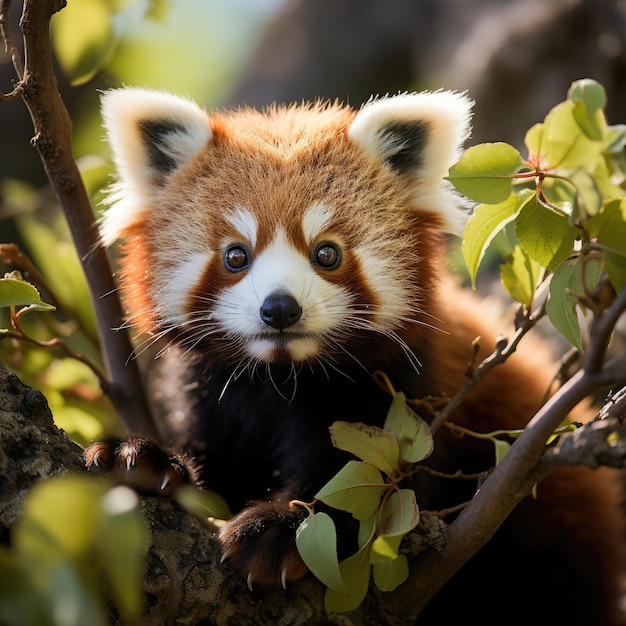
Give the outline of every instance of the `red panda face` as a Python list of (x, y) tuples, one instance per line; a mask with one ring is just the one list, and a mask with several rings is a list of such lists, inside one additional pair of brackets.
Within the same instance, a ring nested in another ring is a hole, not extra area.
[(210, 116), (191, 103), (165, 94), (122, 89), (104, 95), (104, 115), (117, 164), (119, 180), (103, 222), (103, 241), (124, 240), (121, 266), (122, 288), (131, 319), (144, 333), (173, 335), (183, 347), (202, 349), (230, 364), (319, 362), (336, 368), (346, 361), (364, 364), (386, 352), (400, 352), (412, 359), (409, 344), (424, 327), (432, 324), (427, 308), (438, 257), (435, 246), (440, 230), (458, 230), (463, 218), (462, 202), (442, 180), (467, 134), (470, 103), (464, 96), (448, 93), (408, 94), (371, 102), (358, 112), (337, 105), (276, 108), (263, 114), (248, 110)]
[[(321, 204), (314, 204), (304, 209), (296, 242), (291, 238), (285, 226), (279, 222), (273, 225), (273, 233), (267, 233), (267, 242), (264, 246), (258, 245), (259, 225), (254, 213), (243, 207), (236, 209), (230, 218), (243, 234), (231, 241), (225, 241), (221, 251), (222, 271), (239, 275), (237, 281), (222, 288), (210, 313), (223, 335), (232, 337), (235, 343), (242, 346), (249, 357), (268, 362), (280, 360), (304, 361), (334, 350), (334, 346), (323, 345), (332, 342), (333, 332), (345, 325), (360, 296), (358, 286), (342, 285), (333, 274), (339, 273), (341, 266), (355, 261), (344, 257), (344, 243), (338, 235), (327, 237), (325, 231), (332, 216), (331, 211)], [(202, 310), (200, 294), (198, 310)]]

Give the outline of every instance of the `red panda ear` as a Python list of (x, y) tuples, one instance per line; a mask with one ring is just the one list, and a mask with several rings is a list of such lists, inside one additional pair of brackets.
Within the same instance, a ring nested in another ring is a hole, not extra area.
[(415, 203), (421, 209), (441, 213), (448, 231), (460, 234), (467, 215), (465, 203), (444, 179), (449, 169), (460, 157), (463, 143), (469, 135), (472, 101), (463, 94), (442, 91), (406, 94), (370, 100), (357, 114), (348, 131), (348, 137), (361, 148), (384, 163), (399, 175), (412, 177)]
[(134, 222), (139, 212), (148, 204), (146, 200), (161, 186), (166, 176), (186, 163), (205, 146), (212, 136), (209, 116), (199, 107), (190, 101), (165, 93), (132, 88), (106, 91), (102, 97), (102, 114), (117, 171), (118, 182), (112, 194), (113, 204), (106, 213), (101, 229), (104, 241), (107, 245), (120, 236), (123, 230)]

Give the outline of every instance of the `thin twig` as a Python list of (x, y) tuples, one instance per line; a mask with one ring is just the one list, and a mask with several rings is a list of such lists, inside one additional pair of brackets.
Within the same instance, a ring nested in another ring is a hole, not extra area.
[(626, 420), (626, 386), (625, 386), (615, 393), (611, 393), (595, 419), (601, 420), (610, 417), (616, 418), (621, 426)]
[[(20, 81), (24, 79), (24, 64), (21, 56), (13, 41), (10, 26), (10, 14), (11, 0), (0, 0), (0, 34), (5, 44), (5, 52), (9, 54), (16, 73)], [(19, 89), (16, 87), (12, 93)], [(5, 97), (10, 97), (10, 94)]]
[(18, 99), (22, 97), (24, 92), (23, 86), (19, 83), (13, 90), (13, 91), (7, 94), (0, 92), (0, 102), (10, 102)]
[[(5, 44), (5, 51), (10, 57), (17, 75), (20, 81), (22, 80), (24, 71), (23, 61), (12, 39), (10, 25), (10, 10), (11, 0), (0, 0), (0, 34)], [(0, 102), (10, 102), (22, 97), (24, 92), (21, 82), (14, 86), (12, 91), (6, 94), (0, 91)]]
[(460, 389), (449, 401), (443, 409), (437, 413), (431, 425), (431, 430), (434, 435), (468, 394), (488, 372), (498, 365), (506, 361), (515, 350), (523, 337), (535, 326), (537, 322), (545, 313), (545, 301), (534, 313), (526, 313), (521, 305), (516, 318), (520, 320), (515, 333), (511, 340), (502, 337), (497, 340), (495, 350), (476, 367), (472, 369), (471, 376)]
[(76, 351), (72, 348), (62, 339), (56, 338), (46, 341), (35, 339), (27, 334), (19, 327), (15, 332), (4, 329), (0, 329), (0, 342), (4, 339), (12, 339), (18, 341), (23, 341), (44, 349), (57, 348), (66, 356), (79, 361), (88, 366), (98, 379), (102, 389), (106, 394), (108, 383), (105, 373), (91, 360), (81, 353)]
[(598, 315), (591, 326), (590, 331), (591, 336), (589, 349), (586, 361), (586, 367), (590, 374), (599, 372), (602, 368), (607, 348), (612, 334), (618, 319), (626, 309), (626, 288), (623, 288), (609, 307)]

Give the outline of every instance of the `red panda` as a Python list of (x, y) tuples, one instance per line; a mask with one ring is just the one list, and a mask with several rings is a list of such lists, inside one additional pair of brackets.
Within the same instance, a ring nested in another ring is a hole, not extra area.
[[(284, 585), (307, 574), (293, 541), (305, 511), (288, 506), (292, 499), (309, 500), (348, 460), (347, 454), (332, 447), (328, 427), (338, 419), (382, 426), (390, 401), (371, 376), (380, 369), (409, 397), (452, 395), (463, 384), (475, 337), (481, 336), (481, 355), (493, 350), (499, 322), (478, 300), (457, 288), (444, 271), (445, 233), (460, 234), (470, 209), (444, 178), (469, 135), (472, 103), (466, 95), (450, 92), (409, 93), (371, 100), (359, 110), (337, 104), (314, 104), (209, 114), (194, 104), (169, 94), (126, 88), (103, 94), (103, 114), (118, 174), (101, 227), (105, 245), (121, 241), (119, 279), (128, 319), (147, 342), (161, 341), (162, 372), (154, 397), (162, 411), (164, 439), (180, 456), (141, 436), (95, 443), (85, 452), (89, 468), (106, 472), (118, 464), (140, 472), (139, 486), (166, 494), (188, 479), (223, 494), (235, 514), (218, 536), (224, 560), (253, 585)], [(575, 467), (555, 473), (539, 486), (536, 499), (525, 499), (488, 545), (431, 601), (418, 624), (478, 621), (483, 624), (618, 624), (624, 530), (617, 487), (602, 472)], [(553, 371), (537, 350), (524, 348), (484, 379), (452, 416), (455, 422), (476, 431), (523, 427), (540, 406)], [(444, 472), (482, 472), (493, 466), (493, 449), (478, 442), (456, 440), (441, 428), (429, 465)], [(420, 509), (444, 509), (469, 499), (477, 484), (421, 476), (415, 487)], [(337, 519), (340, 532), (350, 519)]]

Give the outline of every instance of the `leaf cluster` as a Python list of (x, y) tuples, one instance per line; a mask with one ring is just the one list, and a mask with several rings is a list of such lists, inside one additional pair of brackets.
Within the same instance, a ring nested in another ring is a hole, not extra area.
[(582, 345), (578, 311), (585, 311), (593, 301), (604, 300), (603, 290), (620, 291), (626, 282), (626, 199), (624, 195), (626, 176), (626, 125), (608, 125), (604, 113), (606, 95), (602, 86), (593, 80), (585, 79), (574, 82), (569, 89), (568, 98), (550, 110), (543, 121), (531, 127), (525, 135), (526, 159), (514, 147), (505, 143), (480, 144), (466, 150), (459, 162), (450, 169), (448, 179), (459, 191), (478, 203), (463, 235), (462, 251), (473, 285), (487, 249), (496, 245), (505, 252), (500, 274), (504, 286), (512, 298), (531, 310), (540, 284), (549, 281), (549, 296), (545, 309), (552, 324), (567, 340), (580, 349)]
[(433, 439), (429, 426), (408, 407), (403, 393), (399, 392), (394, 394), (383, 428), (360, 423), (336, 422), (330, 428), (333, 445), (356, 456), (359, 460), (350, 460), (316, 495), (316, 499), (331, 507), (350, 513), (359, 523), (358, 552), (339, 562), (337, 554), (337, 539), (335, 525), (330, 516), (324, 512), (313, 512), (313, 506), (306, 505), (310, 514), (298, 529), (296, 541), (299, 552), (312, 573), (328, 587), (325, 596), (325, 606), (328, 611), (349, 611), (358, 607), (367, 593), (371, 575), (376, 586), (383, 591), (391, 591), (407, 579), (409, 571), (406, 556), (398, 552), (402, 538), (419, 524), (419, 510), (413, 489), (400, 488), (400, 483), (410, 475), (413, 465), (431, 454), (433, 447)]

